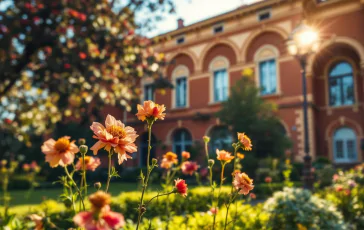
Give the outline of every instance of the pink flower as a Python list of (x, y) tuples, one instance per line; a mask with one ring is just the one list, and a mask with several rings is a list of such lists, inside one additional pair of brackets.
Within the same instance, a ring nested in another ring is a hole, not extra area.
[(43, 218), (40, 216), (36, 214), (33, 214), (29, 215), (30, 220), (32, 220), (35, 224), (35, 230), (41, 230), (45, 229), (43, 227)]
[(151, 119), (154, 121), (158, 119), (163, 120), (164, 120), (165, 114), (164, 112), (166, 109), (164, 105), (159, 105), (153, 102), (153, 101), (147, 100), (149, 101), (144, 101), (143, 106), (142, 105), (138, 105), (137, 107), (138, 113), (135, 115), (137, 116), (139, 120), (143, 121), (147, 119)]
[(90, 196), (89, 198), (91, 205), (91, 211), (87, 211), (81, 212), (74, 216), (73, 220), (76, 225), (87, 230), (102, 230), (117, 229), (121, 228), (125, 226), (125, 220), (122, 214), (110, 211), (110, 199), (111, 199), (110, 195), (102, 191), (98, 191)]
[(246, 195), (254, 188), (253, 184), (253, 180), (249, 178), (249, 177), (247, 174), (243, 173), (236, 173), (233, 182), (233, 184), (236, 190), (239, 190), (239, 194), (243, 194)]
[(211, 209), (210, 207), (209, 213), (213, 214), (211, 215), (216, 215), (218, 212), (218, 208), (216, 207), (212, 207)]
[(180, 179), (176, 179), (175, 182), (175, 188), (176, 188), (178, 193), (182, 195), (184, 197), (188, 196), (187, 195), (187, 189), (188, 191), (187, 184), (186, 185), (185, 180)]
[[(95, 170), (101, 163), (100, 159), (99, 158), (95, 158), (90, 156), (85, 156), (85, 169), (91, 171), (95, 171)], [(78, 170), (82, 170), (83, 168), (83, 159), (84, 158), (80, 157), (78, 162), (77, 163), (75, 167)]]
[(132, 127), (126, 126), (119, 120), (116, 120), (112, 115), (107, 115), (105, 123), (106, 128), (101, 124), (97, 122), (93, 122), (91, 129), (95, 134), (93, 137), (98, 140), (90, 149), (94, 151), (94, 155), (97, 155), (98, 151), (103, 148), (107, 151), (111, 151), (112, 148), (118, 155), (118, 161), (120, 165), (125, 160), (133, 158), (126, 153), (132, 153), (137, 151), (137, 148), (134, 142), (138, 136), (135, 131)]
[(74, 141), (70, 142), (70, 138), (69, 136), (65, 136), (61, 138), (60, 138), (56, 141), (52, 138), (44, 142), (42, 146), (41, 147), (42, 152), (46, 155), (45, 160), (49, 163), (51, 167), (56, 167), (59, 165), (63, 167), (73, 163), (75, 156), (75, 154), (79, 151), (78, 147), (74, 144)]
[(251, 193), (249, 194), (251, 199), (256, 199), (256, 197), (255, 193)]
[(206, 177), (207, 176), (209, 172), (207, 168), (203, 168), (200, 170), (200, 174), (202, 177)]
[(334, 174), (332, 180), (333, 178), (334, 183), (335, 182), (339, 179), (339, 175), (338, 174)]
[(192, 175), (198, 168), (199, 167), (196, 162), (195, 162), (186, 161), (182, 163), (181, 167), (182, 173), (186, 175), (189, 174), (187, 175)]
[(346, 189), (345, 191), (345, 195), (348, 196), (350, 196), (351, 192), (349, 189)]

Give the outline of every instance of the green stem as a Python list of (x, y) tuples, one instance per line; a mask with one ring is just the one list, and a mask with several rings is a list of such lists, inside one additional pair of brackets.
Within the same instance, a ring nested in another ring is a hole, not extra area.
[(85, 192), (84, 196), (87, 197), (87, 188), (86, 173), (85, 158), (85, 154), (82, 154), (83, 162), (83, 175), (84, 191)]
[(85, 210), (85, 206), (82, 194), (80, 190), (70, 174), (69, 173), (68, 168), (67, 170), (67, 166), (63, 167), (65, 168), (65, 171), (67, 176), (72, 183), (76, 189), (80, 197), (81, 202), (83, 207), (83, 210)]
[(111, 148), (108, 155), (108, 178), (106, 186), (106, 189), (105, 191), (107, 194), (109, 187), (112, 175), (111, 174), (112, 161), (113, 149)]
[(141, 196), (138, 213), (138, 222), (136, 228), (136, 230), (138, 230), (141, 221), (142, 215), (145, 213), (141, 211), (142, 206), (143, 208), (144, 200), (144, 195), (147, 188), (151, 171), (150, 166), (150, 151), (152, 147), (151, 146), (151, 131), (153, 123), (154, 122), (148, 122), (148, 145), (147, 164), (147, 175), (143, 182), (142, 194)]
[(226, 163), (224, 162), (220, 162), (222, 163), (222, 167), (220, 177), (220, 186), (216, 201), (215, 210), (213, 221), (213, 229), (215, 229), (216, 217), (217, 211), (217, 207), (219, 203), (219, 199), (221, 194), (221, 191), (224, 179), (224, 171)]
[(171, 194), (175, 193), (175, 191), (172, 191), (167, 193), (161, 194), (159, 194), (150, 199), (149, 201), (144, 204), (147, 206), (148, 206), (152, 200), (154, 200), (156, 198), (163, 196), (169, 196)]

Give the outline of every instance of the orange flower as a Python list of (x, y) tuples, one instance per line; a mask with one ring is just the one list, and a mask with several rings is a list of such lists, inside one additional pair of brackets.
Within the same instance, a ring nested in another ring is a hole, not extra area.
[(246, 135), (244, 134), (246, 133), (238, 133), (240, 132), (237, 133), (238, 139), (239, 141), (243, 150), (247, 151), (251, 151), (252, 149), (251, 139)]
[(161, 167), (167, 169), (171, 168), (174, 165), (172, 164), (177, 164), (178, 162), (177, 155), (175, 153), (171, 152), (167, 152), (164, 156), (163, 154), (163, 158), (161, 162)]
[(239, 173), (240, 173), (242, 172), (238, 169), (237, 169), (232, 172), (232, 176), (234, 176)]
[(240, 153), (237, 153), (237, 157), (240, 159), (244, 159), (245, 157), (245, 155)]
[(181, 155), (182, 155), (182, 158), (187, 160), (188, 159), (190, 158), (190, 153), (186, 151), (183, 151)]
[(237, 174), (236, 174), (233, 181), (233, 186), (234, 184), (235, 189), (239, 190), (239, 194), (243, 194), (246, 195), (254, 188), (253, 184), (253, 180), (249, 178), (250, 177), (246, 174), (244, 173), (239, 173)]
[(182, 195), (184, 197), (188, 196), (187, 195), (187, 189), (188, 191), (187, 184), (186, 185), (185, 180), (180, 179), (176, 179), (175, 182), (175, 188), (176, 188), (178, 193)]
[(107, 115), (105, 123), (106, 128), (101, 124), (97, 122), (93, 122), (91, 129), (95, 134), (93, 137), (99, 140), (89, 149), (93, 150), (95, 156), (99, 150), (103, 148), (107, 151), (110, 151), (113, 147), (113, 149), (118, 155), (118, 163), (122, 164), (124, 160), (133, 158), (126, 153), (132, 153), (137, 151), (137, 148), (134, 142), (138, 136), (133, 128), (129, 126), (125, 126), (120, 120), (116, 120), (113, 116)]
[(143, 106), (139, 105), (137, 107), (138, 113), (135, 115), (137, 116), (139, 120), (143, 121), (147, 119), (151, 119), (154, 121), (158, 119), (164, 120), (165, 114), (166, 113), (162, 113), (166, 110), (166, 107), (163, 105), (159, 105), (153, 102), (154, 101), (147, 100), (149, 101), (144, 101), (144, 102)]
[(224, 162), (229, 163), (233, 158), (234, 160), (234, 156), (231, 156), (231, 153), (228, 152), (224, 150), (219, 151), (221, 150), (216, 149), (217, 159)]
[(197, 170), (199, 166), (196, 162), (195, 162), (186, 161), (182, 163), (181, 168), (183, 174), (188, 175), (192, 175), (196, 170), (197, 172)]
[[(85, 170), (94, 171), (101, 163), (99, 158), (95, 158), (90, 156), (85, 156)], [(83, 159), (84, 158), (80, 157), (78, 162), (77, 163), (75, 167), (78, 170), (82, 170), (83, 168)]]
[(74, 162), (75, 154), (79, 151), (78, 147), (74, 144), (75, 141), (70, 142), (70, 138), (69, 136), (65, 136), (61, 138), (60, 138), (56, 141), (52, 138), (44, 142), (42, 146), (41, 147), (42, 152), (46, 155), (45, 160), (49, 163), (51, 167), (57, 167), (58, 165), (62, 166), (66, 166)]

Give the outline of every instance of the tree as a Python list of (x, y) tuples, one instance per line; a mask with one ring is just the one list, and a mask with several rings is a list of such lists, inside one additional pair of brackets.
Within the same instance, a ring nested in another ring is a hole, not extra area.
[[(253, 154), (259, 158), (268, 157), (266, 156), (281, 157), (285, 150), (291, 146), (290, 141), (282, 130), (282, 126), (276, 116), (276, 106), (263, 100), (259, 95), (260, 90), (256, 87), (251, 73), (247, 73), (236, 84), (231, 90), (230, 98), (222, 104), (222, 108), (217, 115), (224, 124), (226, 124), (233, 129), (234, 133), (239, 132), (244, 132), (252, 139), (253, 147)], [(250, 153), (246, 155), (251, 155)]]
[[(5, 0), (0, 2), (0, 128), (11, 130), (21, 140), (26, 139), (28, 133), (42, 134), (52, 129), (57, 122), (68, 120), (88, 121), (92, 116), (98, 116), (100, 110), (107, 105), (130, 110), (130, 100), (137, 97), (139, 92), (136, 86), (140, 77), (148, 75), (156, 77), (159, 64), (164, 61), (163, 55), (155, 53), (151, 47), (151, 41), (136, 32), (144, 28), (154, 17), (159, 18), (158, 13), (166, 10), (172, 12), (174, 8), (173, 0), (51, 0)], [(136, 15), (139, 11), (148, 16), (144, 21), (136, 23)]]

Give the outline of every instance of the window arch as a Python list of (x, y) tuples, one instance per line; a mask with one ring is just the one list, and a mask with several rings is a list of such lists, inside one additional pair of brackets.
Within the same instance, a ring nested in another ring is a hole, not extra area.
[(227, 126), (215, 126), (210, 132), (210, 136), (211, 140), (210, 141), (210, 146), (213, 154), (216, 149), (222, 150), (220, 149), (223, 149), (227, 150), (231, 149), (231, 145), (233, 142), (233, 138), (232, 134), (228, 128)]
[[(147, 164), (148, 145), (148, 133), (146, 132), (140, 136), (139, 154), (140, 160), (139, 159), (139, 164), (141, 167), (145, 167)], [(156, 158), (156, 148), (152, 148), (150, 151), (150, 159), (155, 158)], [(152, 134), (151, 137), (151, 145), (154, 146), (157, 142), (157, 140), (154, 134)]]
[(179, 65), (173, 70), (172, 75), (172, 80), (174, 84), (175, 87), (173, 91), (174, 91), (172, 95), (172, 107), (175, 108), (183, 108), (188, 106), (189, 102), (189, 92), (188, 83), (189, 69), (184, 65)]
[(185, 129), (179, 129), (175, 131), (173, 135), (173, 152), (177, 154), (180, 158), (182, 151), (189, 151), (192, 145), (192, 137), (189, 131)]
[(343, 127), (336, 130), (333, 136), (333, 148), (334, 152), (333, 153), (335, 162), (338, 163), (345, 163), (356, 162), (357, 160), (357, 143), (356, 139), (357, 139), (355, 132), (350, 128), (346, 127)]
[(330, 69), (328, 78), (329, 80), (329, 100), (330, 106), (335, 106), (350, 105), (354, 104), (355, 100), (354, 91), (354, 85), (353, 70), (352, 65), (345, 61), (341, 61), (335, 63)]
[(256, 66), (257, 80), (256, 78), (258, 84), (261, 89), (261, 95), (268, 95), (277, 94), (279, 91), (279, 77), (278, 60), (279, 52), (277, 48), (271, 45), (265, 45), (258, 49), (254, 56), (254, 59), (257, 64)]
[(226, 57), (222, 56), (216, 56), (211, 62), (209, 66), (210, 73), (211, 71), (212, 73), (212, 80), (210, 80), (210, 102), (221, 102), (227, 100), (229, 92), (229, 76), (228, 72), (229, 64), (230, 66), (229, 61)]

